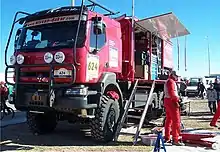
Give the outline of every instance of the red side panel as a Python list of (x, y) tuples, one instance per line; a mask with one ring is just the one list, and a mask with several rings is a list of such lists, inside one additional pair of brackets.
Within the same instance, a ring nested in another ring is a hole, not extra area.
[(173, 53), (172, 46), (171, 42), (163, 41), (164, 45), (163, 43), (164, 48), (163, 57), (163, 66), (166, 68), (173, 68)]
[(120, 24), (121, 24), (122, 40), (122, 72), (120, 76), (120, 80), (121, 79), (126, 81), (127, 80), (133, 81), (134, 79), (134, 50), (132, 49), (131, 42), (131, 32), (132, 34), (131, 22), (127, 19), (123, 19), (119, 20)]

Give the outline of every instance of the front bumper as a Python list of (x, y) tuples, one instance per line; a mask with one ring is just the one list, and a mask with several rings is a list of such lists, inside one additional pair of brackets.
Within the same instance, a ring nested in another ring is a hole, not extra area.
[(89, 109), (96, 108), (97, 106), (97, 104), (92, 104), (88, 103), (88, 98), (86, 97), (59, 97), (61, 98), (57, 98), (56, 102), (53, 107), (53, 108), (63, 110), (81, 109)]
[[(63, 111), (66, 110), (81, 109), (85, 109), (96, 108), (98, 104), (92, 104), (88, 102), (88, 97), (84, 95), (76, 96), (65, 96), (62, 91), (72, 87), (75, 82), (76, 76), (76, 69), (74, 65), (72, 64), (68, 64), (62, 63), (64, 64), (50, 64), (28, 65), (19, 65), (7, 66), (5, 72), (5, 78), (7, 83), (15, 86), (15, 101), (14, 99), (15, 106), (18, 110), (25, 111), (31, 110), (36, 111), (59, 110)], [(27, 82), (21, 80), (22, 76), (20, 76), (21, 68), (28, 68), (31, 67), (49, 67), (50, 69), (50, 73), (47, 82)], [(60, 67), (64, 67), (68, 67), (72, 69), (72, 74), (70, 78), (71, 79), (69, 83), (57, 83), (54, 76), (53, 72), (55, 68)], [(8, 76), (8, 72), (10, 68), (14, 69), (16, 75), (14, 84), (7, 81)], [(51, 92), (52, 92), (54, 91), (55, 96), (53, 104), (51, 104)]]
[(186, 94), (189, 95), (197, 95), (198, 93), (198, 91), (196, 90), (186, 90)]
[[(15, 102), (15, 106), (18, 110), (25, 111), (30, 111), (28, 110), (37, 111), (42, 111), (55, 110), (63, 112), (70, 112), (77, 109), (92, 109), (97, 107), (97, 103), (90, 103), (87, 95), (69, 96), (64, 95), (63, 90), (56, 90), (53, 96), (48, 96), (48, 95), (47, 91), (39, 91), (36, 93), (35, 91), (31, 92), (27, 92), (23, 93), (21, 91), (17, 98)], [(53, 98), (55, 100), (50, 100)]]

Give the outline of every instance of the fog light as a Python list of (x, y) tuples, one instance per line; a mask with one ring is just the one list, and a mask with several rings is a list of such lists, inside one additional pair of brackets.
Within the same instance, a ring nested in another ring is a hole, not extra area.
[(54, 56), (54, 60), (58, 63), (63, 63), (65, 59), (65, 56), (63, 52), (56, 52)]
[(51, 63), (53, 60), (53, 56), (50, 52), (46, 52), (48, 53), (45, 53), (44, 57), (44, 61), (47, 63)]
[(19, 64), (23, 64), (24, 62), (24, 56), (21, 54), (17, 55), (17, 59), (16, 57), (17, 60), (18, 65)]
[(16, 62), (16, 58), (13, 54), (10, 58), (10, 62), (13, 66)]

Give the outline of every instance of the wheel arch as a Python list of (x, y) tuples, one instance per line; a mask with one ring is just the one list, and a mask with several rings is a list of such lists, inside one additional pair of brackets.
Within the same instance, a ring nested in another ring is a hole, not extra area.
[(118, 83), (117, 84), (116, 74), (111, 72), (107, 72), (103, 73), (103, 74), (100, 80), (102, 89), (102, 94), (106, 94), (108, 90), (109, 91), (115, 91), (119, 96), (119, 105), (121, 109), (123, 106), (123, 95)]

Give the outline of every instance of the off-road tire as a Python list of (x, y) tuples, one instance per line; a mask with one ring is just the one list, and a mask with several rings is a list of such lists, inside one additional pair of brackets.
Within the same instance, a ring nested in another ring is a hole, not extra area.
[(158, 118), (162, 116), (164, 112), (164, 102), (163, 104), (164, 98), (164, 92), (160, 92), (159, 95), (159, 101), (157, 102), (159, 102), (161, 107), (159, 107), (161, 108), (157, 110), (157, 116)]
[(152, 97), (152, 101), (150, 105), (149, 103), (149, 105), (145, 119), (148, 121), (149, 121), (157, 117), (156, 114), (156, 110), (153, 106), (153, 104), (157, 104), (158, 102), (158, 100), (157, 93), (153, 93)]
[(33, 134), (44, 134), (52, 132), (56, 127), (57, 123), (56, 114), (54, 113), (50, 113), (42, 114), (27, 112), (27, 123), (30, 130)]
[[(120, 113), (120, 109), (118, 101), (107, 96), (103, 95), (103, 96), (100, 102), (101, 102), (95, 112), (95, 117), (91, 122), (91, 134), (93, 139), (100, 142), (109, 142), (113, 140), (118, 123)], [(109, 123), (111, 122), (112, 119), (113, 121), (113, 123)]]

